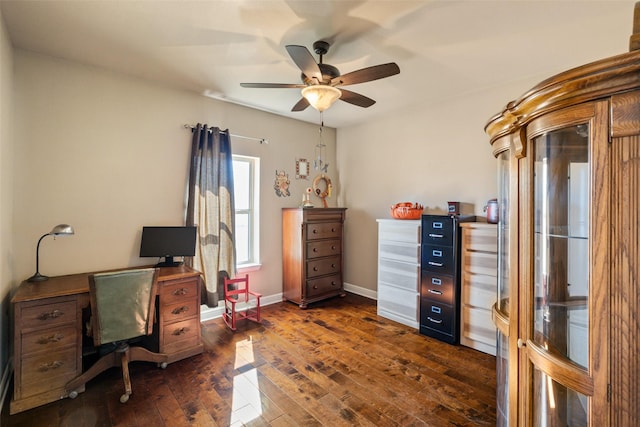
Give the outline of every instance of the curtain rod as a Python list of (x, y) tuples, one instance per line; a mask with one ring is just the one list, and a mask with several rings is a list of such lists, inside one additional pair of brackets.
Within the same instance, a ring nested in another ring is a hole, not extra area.
[[(252, 140), (257, 141), (261, 144), (267, 144), (269, 143), (268, 139), (264, 138), (259, 138), (240, 135), (230, 133), (229, 136), (237, 138)], [(195, 126), (186, 124), (185, 123), (184, 127), (192, 130), (196, 128)], [(227, 133), (227, 131), (220, 130), (222, 131), (219, 132), (223, 133)], [(211, 128), (209, 128), (208, 131), (211, 132)]]

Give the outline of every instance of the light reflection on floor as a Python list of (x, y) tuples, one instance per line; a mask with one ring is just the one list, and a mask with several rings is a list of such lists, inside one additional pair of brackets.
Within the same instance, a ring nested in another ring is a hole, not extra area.
[(232, 412), (230, 423), (231, 426), (240, 426), (253, 420), (261, 416), (262, 410), (258, 385), (257, 372), (253, 365), (254, 360), (253, 344), (250, 336), (247, 340), (240, 341), (236, 345), (236, 358), (234, 368), (240, 373), (234, 377), (233, 384)]

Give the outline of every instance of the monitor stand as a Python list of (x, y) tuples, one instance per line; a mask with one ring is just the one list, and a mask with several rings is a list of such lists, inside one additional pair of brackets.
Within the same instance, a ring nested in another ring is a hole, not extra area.
[(156, 264), (156, 267), (176, 267), (181, 265), (184, 263), (181, 261), (174, 261), (173, 256), (165, 256), (165, 260)]

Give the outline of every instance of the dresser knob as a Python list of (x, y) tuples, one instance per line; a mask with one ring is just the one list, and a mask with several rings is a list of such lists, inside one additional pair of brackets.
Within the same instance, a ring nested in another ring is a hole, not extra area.
[(172, 314), (177, 315), (188, 311), (188, 306), (182, 306), (177, 308), (176, 308), (172, 310)]
[(44, 372), (55, 369), (59, 368), (64, 364), (62, 361), (56, 360), (51, 362), (45, 363), (40, 365), (39, 370), (39, 371)]
[(57, 310), (50, 311), (52, 312), (43, 313), (39, 316), (38, 317), (39, 320), (46, 320), (58, 318), (64, 314), (62, 311), (55, 309)]
[(185, 327), (183, 327), (178, 329), (177, 329), (173, 331), (172, 335), (177, 336), (184, 334), (189, 331), (189, 328)]
[(57, 333), (56, 334), (45, 336), (40, 337), (37, 341), (37, 343), (42, 345), (51, 343), (58, 342), (64, 338), (64, 335)]
[(173, 293), (173, 295), (178, 296), (182, 296), (187, 294), (188, 293), (188, 289), (186, 288), (182, 288), (175, 290)]

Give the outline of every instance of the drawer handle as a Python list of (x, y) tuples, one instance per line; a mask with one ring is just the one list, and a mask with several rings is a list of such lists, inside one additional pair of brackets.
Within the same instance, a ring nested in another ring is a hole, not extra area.
[(182, 335), (188, 332), (189, 330), (189, 328), (187, 327), (184, 327), (177, 329), (173, 331), (172, 335), (177, 336)]
[(313, 229), (312, 232), (313, 234), (317, 234), (318, 230), (317, 232), (317, 229)]
[(178, 289), (173, 292), (173, 295), (178, 296), (182, 296), (187, 294), (188, 293), (188, 289), (183, 287), (183, 288)]
[(429, 261), (428, 264), (432, 266), (441, 267), (443, 266), (443, 263), (433, 262), (434, 261)]
[(338, 284), (334, 281), (332, 281), (331, 284), (332, 286), (336, 286)]
[(335, 246), (331, 246), (331, 250), (336, 250), (336, 247)]
[(434, 238), (441, 238), (445, 237), (441, 234), (430, 233), (429, 236), (429, 237)]
[(318, 286), (317, 285), (313, 285), (313, 289), (318, 289)]
[(50, 363), (41, 364), (38, 370), (41, 372), (47, 372), (47, 371), (60, 368), (64, 364), (62, 361), (56, 360), (57, 361), (48, 362)]
[(39, 316), (38, 317), (39, 320), (43, 320), (43, 321), (57, 318), (65, 314), (61, 311), (56, 309), (57, 310), (50, 311), (52, 312), (43, 313)]
[(336, 267), (336, 265), (335, 264), (331, 264), (331, 266), (334, 270)]
[(318, 250), (318, 249), (314, 247), (312, 251), (315, 252), (319, 251)]
[(334, 227), (333, 229), (332, 227), (331, 232), (335, 232), (336, 231)]
[(434, 319), (430, 317), (427, 317), (429, 321), (433, 322), (432, 323), (440, 324), (444, 321), (441, 319)]
[(186, 306), (182, 306), (172, 310), (172, 314), (176, 315), (184, 313), (188, 311), (190, 307)]
[(317, 273), (318, 269), (318, 268), (314, 266), (313, 269), (313, 271), (316, 271)]
[(442, 292), (437, 290), (429, 289), (429, 292), (433, 294), (442, 295)]
[(42, 345), (61, 341), (64, 337), (64, 335), (58, 333), (47, 336), (44, 336), (40, 337), (37, 341), (37, 343)]

